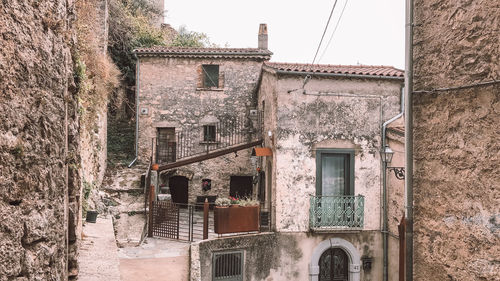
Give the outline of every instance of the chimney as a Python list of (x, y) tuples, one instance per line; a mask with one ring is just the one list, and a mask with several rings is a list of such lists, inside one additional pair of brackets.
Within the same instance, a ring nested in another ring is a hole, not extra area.
[(268, 48), (268, 39), (267, 24), (260, 24), (259, 28), (258, 39), (258, 48), (267, 50)]

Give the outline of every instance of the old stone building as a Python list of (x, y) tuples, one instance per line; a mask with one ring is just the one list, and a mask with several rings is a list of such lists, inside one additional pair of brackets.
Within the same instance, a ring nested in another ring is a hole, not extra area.
[[(262, 229), (268, 232), (247, 236), (202, 241), (191, 246), (191, 280), (212, 280), (214, 254), (228, 250), (244, 251), (244, 273), (247, 280), (315, 280), (329, 276), (349, 280), (398, 280), (398, 247), (397, 225), (403, 210), (403, 182), (387, 172), (379, 154), (386, 143), (396, 151), (394, 159), (398, 166), (403, 158), (401, 132), (403, 71), (388, 66), (347, 66), (268, 63), (271, 53), (266, 48), (266, 27), (261, 24), (258, 49), (149, 48), (135, 50), (138, 57), (138, 161), (159, 164), (159, 192), (171, 193), (172, 201), (179, 203), (194, 203), (207, 196), (249, 195), (260, 200)], [(248, 145), (234, 153), (217, 155), (213, 153), (226, 151), (243, 144)], [(387, 131), (387, 124), (397, 120), (396, 124)], [(227, 143), (227, 136), (241, 140)], [(207, 179), (211, 184), (211, 189), (204, 189)]]
[(451, 1), (415, 0), (413, 50), (414, 92), (413, 96), (414, 116), (413, 124), (414, 142), (414, 249), (413, 274), (414, 280), (500, 280), (500, 264), (498, 258), (500, 251), (500, 164), (500, 133), (498, 125), (500, 121), (500, 42), (499, 38), (500, 6), (498, 1)]
[[(173, 162), (183, 158), (207, 154), (212, 151), (248, 143), (257, 138), (258, 114), (256, 110), (256, 98), (263, 61), (269, 60), (271, 52), (264, 48), (229, 49), (219, 48), (145, 48), (136, 50), (138, 61), (137, 65), (138, 127), (138, 161), (148, 163), (152, 156), (155, 163), (163, 164)], [(221, 196), (226, 197), (230, 195), (242, 197), (253, 195), (253, 178), (255, 171), (250, 162), (251, 147), (233, 153), (167, 171), (160, 175), (161, 181), (160, 190), (169, 190), (175, 203), (194, 203), (200, 196)], [(209, 182), (208, 186), (203, 187), (202, 182)]]
[[(343, 66), (266, 63), (263, 69), (263, 75), (258, 105), (264, 109), (265, 131), (264, 145), (273, 149), (272, 157), (267, 157), (263, 164), (268, 184), (267, 192), (272, 216), (271, 223), (272, 229), (294, 240), (302, 254), (289, 269), (299, 273), (295, 280), (305, 280), (309, 275), (312, 281), (321, 276), (329, 276), (328, 267), (322, 264), (328, 258), (344, 260), (345, 264), (335, 264), (345, 269), (344, 273), (336, 272), (349, 280), (382, 280), (383, 265), (382, 228), (382, 165), (379, 154), (382, 142), (381, 127), (383, 123), (400, 113), (403, 72), (390, 67), (370, 66)], [(390, 280), (397, 280), (397, 254), (391, 260)], [(361, 268), (361, 257), (372, 260), (371, 268)], [(398, 247), (394, 235), (390, 238), (393, 246)], [(403, 182), (394, 182), (401, 190)], [(276, 274), (276, 279), (285, 277)]]
[[(383, 186), (385, 164), (381, 160), (380, 152), (382, 143), (388, 144), (396, 151), (393, 163), (400, 166), (403, 159), (401, 133), (401, 104), (403, 72), (392, 67), (374, 66), (345, 66), (286, 64), (265, 62), (262, 69), (262, 79), (257, 96), (258, 108), (263, 113), (264, 125), (261, 144), (272, 152), (266, 156), (260, 157), (259, 165), (262, 169), (259, 175), (258, 190), (263, 210), (270, 212), (271, 231), (253, 235), (201, 241), (191, 246), (191, 280), (211, 280), (210, 276), (214, 274), (213, 255), (236, 250), (244, 251), (244, 275), (247, 280), (333, 280), (384, 280), (384, 252), (387, 258), (387, 280), (398, 280), (398, 247), (397, 225), (403, 210), (403, 182), (387, 172), (387, 190)], [(385, 217), (382, 201), (384, 195), (389, 203), (388, 227), (384, 228), (382, 221)], [(397, 121), (387, 132), (382, 133), (382, 128), (389, 124), (388, 120)], [(388, 246), (384, 251), (384, 233), (388, 235)], [(382, 142), (382, 135), (387, 135), (386, 142)]]

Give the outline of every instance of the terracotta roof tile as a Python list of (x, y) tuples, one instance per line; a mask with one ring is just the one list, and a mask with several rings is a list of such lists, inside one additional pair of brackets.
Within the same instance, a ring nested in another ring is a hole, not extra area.
[(358, 65), (327, 65), (313, 64), (315, 65), (307, 64), (279, 63), (272, 62), (266, 62), (265, 65), (271, 68), (282, 71), (292, 72), (319, 73), (333, 74), (350, 75), (363, 75), (387, 77), (404, 78), (404, 71), (390, 66), (380, 66)]
[(183, 57), (206, 58), (252, 58), (265, 60), (269, 60), (272, 53), (268, 50), (253, 48), (198, 48), (176, 47), (153, 47), (149, 48), (138, 48), (133, 51), (139, 56), (151, 56), (174, 57)]

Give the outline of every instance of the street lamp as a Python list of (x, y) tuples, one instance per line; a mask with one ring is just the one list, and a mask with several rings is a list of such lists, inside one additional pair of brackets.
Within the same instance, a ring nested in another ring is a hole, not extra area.
[(383, 161), (385, 166), (389, 171), (393, 171), (395, 175), (398, 180), (404, 180), (405, 176), (405, 171), (404, 167), (389, 167), (388, 165), (392, 160), (394, 153), (392, 149), (387, 145), (385, 145), (384, 149), (380, 152), (382, 160)]
[(394, 153), (392, 149), (387, 145), (385, 145), (384, 149), (380, 152), (382, 160), (384, 163), (389, 164), (392, 160)]

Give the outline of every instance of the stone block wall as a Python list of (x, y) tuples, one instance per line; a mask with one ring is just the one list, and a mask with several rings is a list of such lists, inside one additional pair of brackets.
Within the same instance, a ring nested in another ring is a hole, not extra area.
[[(178, 129), (200, 126), (205, 120), (212, 121), (228, 120), (236, 116), (247, 116), (249, 109), (257, 107), (253, 96), (256, 89), (262, 63), (245, 60), (222, 60), (149, 57), (140, 57), (139, 62), (139, 113), (145, 108), (149, 113), (139, 115), (139, 157), (141, 161), (148, 161), (151, 153), (151, 139), (156, 137), (156, 127), (174, 127)], [(223, 87), (213, 90), (200, 88), (199, 82), (201, 78), (201, 68), (202, 64), (218, 64)], [(202, 135), (200, 127), (200, 139)]]
[[(498, 126), (500, 119), (500, 87), (498, 83), (488, 86), (475, 86), (465, 89), (418, 93), (414, 95), (414, 211), (414, 280), (499, 280), (500, 266), (498, 259), (499, 248), (500, 211), (498, 202), (500, 197), (499, 134)], [(418, 91), (459, 86), (500, 79), (499, 48), (500, 7), (497, 1), (458, 1), (418, 0), (415, 4), (414, 68), (415, 77), (414, 90)]]
[(73, 2), (56, 0), (47, 2), (11, 1), (0, 3), (0, 93), (0, 174), (0, 267), (0, 280), (67, 280), (68, 261), (75, 252), (71, 251), (68, 257), (68, 243), (74, 239), (74, 229), (68, 228), (72, 207), (79, 208), (75, 200), (79, 190), (78, 151), (79, 140), (78, 131), (77, 98), (69, 88), (73, 89), (73, 69), (70, 48), (74, 40), (72, 28), (74, 17)]
[[(232, 120), (236, 117), (243, 118), (248, 118), (249, 110), (256, 108), (255, 95), (258, 85), (262, 62), (249, 60), (227, 59), (179, 58), (154, 57), (139, 57), (139, 161), (148, 163), (151, 153), (151, 140), (156, 137), (158, 127), (175, 127), (175, 131), (191, 132), (188, 139), (198, 151), (205, 151), (205, 146), (203, 142), (203, 125), (208, 123)], [(208, 195), (229, 196), (229, 182), (230, 176), (253, 176), (255, 172), (250, 163), (249, 157), (251, 149), (227, 155), (186, 166), (179, 169), (181, 174), (190, 174), (189, 180), (189, 201), (193, 203), (198, 195)], [(219, 64), (220, 81), (218, 89), (206, 89), (201, 87), (200, 80), (203, 74), (200, 67), (204, 64)], [(204, 177), (212, 180), (212, 190), (204, 193), (201, 188), (201, 181)]]

